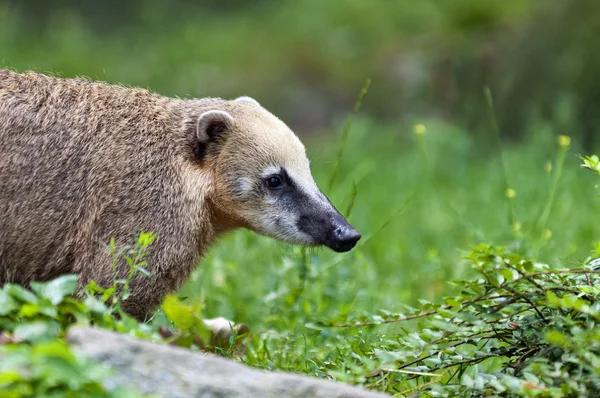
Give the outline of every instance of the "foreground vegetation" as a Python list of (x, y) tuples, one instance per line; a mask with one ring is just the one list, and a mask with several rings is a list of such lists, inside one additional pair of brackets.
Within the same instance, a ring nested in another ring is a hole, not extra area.
[[(494, 158), (474, 153), (474, 140), (456, 128), (433, 121), (413, 126), (382, 126), (368, 119), (357, 119), (350, 130), (341, 133), (337, 150), (318, 152), (308, 143), (318, 183), (365, 236), (355, 251), (344, 254), (290, 247), (242, 230), (221, 241), (177, 296), (170, 296), (148, 324), (139, 324), (121, 312), (120, 303), (127, 295), (127, 281), (116, 281), (123, 289), (103, 289), (91, 284), (84, 299), (74, 298), (75, 278), (67, 276), (46, 284), (34, 284), (31, 292), (10, 284), (0, 289), (0, 357), (0, 396), (137, 396), (135, 392), (105, 391), (100, 383), (107, 371), (72, 355), (63, 341), (64, 334), (72, 324), (92, 324), (160, 342), (196, 349), (200, 346), (264, 370), (277, 369), (344, 381), (400, 396), (504, 395), (509, 396), (594, 396), (600, 393), (600, 338), (596, 324), (600, 319), (598, 265), (592, 260), (600, 255), (600, 246), (593, 243), (600, 229), (592, 216), (598, 212), (594, 175), (582, 169), (570, 139), (541, 124), (532, 129), (530, 141), (517, 146), (497, 147)], [(199, 319), (221, 316), (250, 325), (251, 333), (213, 347)], [(143, 272), (145, 252), (152, 249), (153, 234), (143, 233), (123, 252), (110, 245), (107, 249), (127, 258), (134, 272)], [(597, 158), (587, 158), (585, 167), (598, 171)], [(488, 141), (498, 142), (492, 132)]]

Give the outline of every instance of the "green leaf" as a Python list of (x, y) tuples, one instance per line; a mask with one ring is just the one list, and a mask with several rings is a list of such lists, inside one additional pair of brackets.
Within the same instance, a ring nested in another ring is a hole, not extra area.
[(0, 289), (0, 316), (4, 316), (14, 311), (18, 308), (18, 304), (16, 300), (8, 293), (7, 289)]
[(51, 318), (57, 318), (58, 314), (58, 309), (64, 310), (66, 306), (65, 307), (65, 302), (63, 301), (60, 306), (56, 306), (52, 305), (48, 299), (44, 299), (39, 301), (41, 302), (38, 304), (38, 308), (39, 314), (43, 314)]
[(106, 289), (103, 288), (98, 285), (97, 284), (95, 281), (91, 281), (89, 284), (84, 287), (83, 291), (91, 294), (102, 293), (104, 293)]
[(490, 277), (490, 282), (494, 287), (498, 287), (502, 285), (504, 283), (505, 279), (499, 272), (498, 274), (492, 275)]
[(568, 344), (568, 340), (567, 336), (560, 332), (555, 330), (551, 330), (546, 334), (546, 338), (549, 343), (555, 345), (564, 346)]
[(102, 301), (105, 302), (109, 300), (114, 294), (116, 290), (116, 288), (117, 287), (113, 286), (112, 287), (105, 289), (103, 294), (102, 297)]
[(150, 277), (151, 275), (150, 271), (149, 271), (143, 267), (137, 265), (136, 270), (137, 271), (143, 275), (145, 277)]
[(324, 323), (320, 321), (315, 321), (317, 322), (311, 322), (305, 323), (305, 327), (312, 330), (317, 330), (319, 331), (324, 329), (327, 328), (327, 324)]
[(144, 248), (146, 248), (156, 239), (157, 235), (153, 233), (149, 232), (144, 232), (139, 235), (138, 243)]
[(511, 281), (518, 279), (519, 275), (517, 271), (511, 268), (504, 268), (499, 271), (499, 272), (506, 280)]
[(455, 298), (449, 297), (448, 297), (444, 299), (445, 304), (451, 307), (455, 308), (460, 306), (461, 304), (461, 302)]
[(33, 353), (38, 356), (42, 357), (59, 358), (69, 363), (74, 364), (77, 362), (76, 358), (70, 350), (68, 346), (61, 340), (55, 340), (36, 344), (33, 348)]
[(189, 331), (193, 327), (195, 323), (192, 307), (181, 304), (174, 295), (167, 295), (163, 301), (162, 308), (168, 320), (174, 323), (176, 327), (184, 331)]
[(4, 386), (12, 384), (21, 380), (22, 380), (22, 378), (19, 372), (15, 371), (6, 371), (0, 373), (0, 388), (1, 390)]
[(35, 294), (30, 291), (19, 285), (13, 284), (7, 284), (4, 288), (5, 292), (14, 298), (20, 301), (24, 302), (33, 303), (37, 303), (38, 299)]
[(16, 339), (33, 342), (48, 339), (57, 336), (60, 331), (60, 325), (54, 321), (36, 321), (34, 322), (21, 324), (16, 327), (13, 334)]
[(86, 308), (89, 312), (104, 313), (107, 309), (106, 305), (102, 302), (93, 296), (88, 296), (84, 301)]
[(30, 303), (26, 303), (21, 306), (19, 314), (19, 317), (32, 317), (36, 315), (40, 312), (39, 309), (39, 305)]
[(533, 272), (535, 268), (533, 263), (530, 261), (525, 261), (523, 264), (523, 269), (529, 273)]
[(58, 305), (66, 296), (74, 294), (77, 288), (77, 275), (64, 275), (46, 283), (40, 283), (32, 282), (31, 285), (33, 290), (37, 292), (39, 296), (49, 299), (53, 305)]

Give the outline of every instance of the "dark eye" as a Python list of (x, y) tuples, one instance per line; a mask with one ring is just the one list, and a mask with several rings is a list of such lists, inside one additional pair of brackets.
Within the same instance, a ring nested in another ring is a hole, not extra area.
[(266, 183), (269, 188), (274, 189), (280, 188), (283, 185), (280, 177), (276, 176), (271, 176), (266, 179)]

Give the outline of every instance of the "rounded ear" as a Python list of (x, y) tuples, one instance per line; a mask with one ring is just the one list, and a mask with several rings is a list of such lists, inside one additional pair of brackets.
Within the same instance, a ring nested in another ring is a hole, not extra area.
[(212, 110), (203, 113), (199, 116), (196, 127), (196, 135), (199, 143), (206, 144), (216, 139), (224, 133), (234, 128), (234, 118), (227, 112), (219, 110)]
[(233, 101), (238, 102), (246, 102), (256, 106), (260, 106), (260, 104), (254, 99), (250, 97), (246, 96), (242, 96), (237, 98)]

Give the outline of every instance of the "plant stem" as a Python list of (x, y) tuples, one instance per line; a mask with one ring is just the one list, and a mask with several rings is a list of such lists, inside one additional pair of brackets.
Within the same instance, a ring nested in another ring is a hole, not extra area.
[(371, 83), (371, 79), (367, 78), (359, 94), (356, 102), (354, 106), (352, 111), (346, 119), (342, 133), (339, 143), (334, 165), (330, 179), (328, 187), (328, 191), (331, 191), (333, 187), (339, 171), (339, 166), (342, 158), (350, 128), (355, 115), (359, 110), (362, 104), (364, 98), (368, 91), (369, 87)]
[(542, 238), (541, 235), (547, 227), (548, 221), (555, 198), (559, 181), (561, 176), (566, 157), (566, 154), (568, 150), (568, 146), (559, 146), (559, 152), (556, 159), (556, 168), (552, 174), (552, 178), (547, 202), (537, 222), (537, 227), (534, 231), (538, 235), (538, 239)]
[[(504, 185), (504, 195), (510, 187), (508, 179), (508, 175), (506, 167), (506, 163), (502, 146), (499, 128), (495, 112), (493, 99), (491, 91), (487, 86), (484, 90), (484, 95), (488, 110), (488, 114), (491, 127), (496, 143), (499, 155), (502, 174)], [(512, 228), (516, 220), (513, 199), (507, 197), (509, 226)]]

